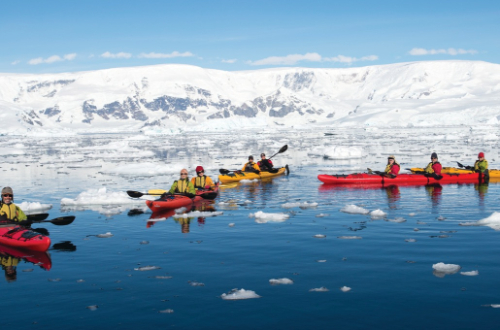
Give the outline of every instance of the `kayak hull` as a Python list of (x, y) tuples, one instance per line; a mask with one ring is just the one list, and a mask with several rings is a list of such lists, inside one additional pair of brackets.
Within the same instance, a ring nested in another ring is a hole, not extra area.
[(16, 225), (8, 226), (0, 227), (0, 244), (17, 248), (25, 249), (35, 251), (46, 252), (50, 246), (51, 242), (49, 237), (32, 231)]
[(204, 191), (203, 190), (197, 191), (195, 198), (190, 198), (186, 196), (175, 194), (177, 195), (169, 195), (156, 200), (151, 201), (151, 200), (146, 201), (146, 205), (153, 211), (153, 213), (166, 210), (171, 210), (183, 207), (189, 207), (196, 203), (206, 200), (211, 200), (215, 199), (218, 195), (218, 185), (214, 190)]
[[(453, 174), (472, 174), (476, 173), (475, 171), (463, 169), (452, 167), (443, 167), (442, 169), (442, 173)], [(500, 170), (494, 169), (490, 169), (492, 170), (488, 170), (489, 176), (491, 178), (495, 178), (500, 179)], [(424, 169), (422, 168), (410, 168), (411, 172), (414, 173), (420, 171), (424, 171)]]
[(251, 180), (258, 179), (258, 180), (262, 179), (273, 178), (285, 174), (286, 170), (286, 167), (280, 167), (276, 173), (262, 171), (258, 174), (251, 172), (238, 172), (240, 173), (233, 172), (229, 174), (222, 174), (218, 176), (220, 182), (224, 184), (233, 182), (237, 182), (243, 180)]
[(318, 175), (318, 179), (324, 183), (329, 184), (365, 184), (388, 185), (396, 185), (400, 184), (405, 185), (419, 185), (440, 184), (477, 183), (484, 180), (484, 175), (478, 173), (462, 174), (442, 174), (442, 178), (438, 180), (431, 176), (427, 176), (422, 174), (401, 174), (394, 178), (389, 178), (382, 175), (360, 173), (362, 174), (338, 175), (325, 175), (327, 174)]

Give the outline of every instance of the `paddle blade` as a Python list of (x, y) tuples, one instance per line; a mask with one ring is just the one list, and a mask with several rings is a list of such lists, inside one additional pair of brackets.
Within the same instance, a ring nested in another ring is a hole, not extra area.
[(136, 191), (129, 191), (131, 190), (127, 191), (127, 193), (130, 197), (135, 198), (139, 198), (143, 196), (144, 194), (140, 192)]
[(50, 222), (54, 224), (55, 225), (66, 225), (70, 224), (75, 220), (75, 216), (62, 216), (64, 217), (60, 217), (50, 220), (45, 220), (40, 222)]
[(47, 219), (49, 215), (48, 213), (41, 213), (39, 214), (33, 214), (27, 215), (27, 219), (31, 221), (41, 221)]
[(287, 145), (284, 145), (279, 151), (278, 153), (282, 153), (286, 151), (287, 151), (288, 147)]
[(229, 170), (225, 169), (219, 169), (220, 174), (225, 175), (229, 174), (230, 172)]
[(286, 174), (287, 176), (291, 173), (290, 172), (288, 165), (285, 166), (286, 170)]
[(153, 190), (148, 190), (148, 195), (162, 195), (164, 193), (168, 192), (167, 190), (159, 189), (151, 189)]

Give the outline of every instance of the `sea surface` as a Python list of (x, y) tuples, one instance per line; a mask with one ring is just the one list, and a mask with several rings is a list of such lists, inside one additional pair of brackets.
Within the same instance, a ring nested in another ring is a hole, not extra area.
[[(443, 166), (455, 166), (457, 161), (471, 166), (480, 150), (485, 152), (491, 168), (500, 168), (497, 130), (446, 127), (427, 129), (328, 129), (317, 131), (242, 132), (146, 136), (138, 134), (83, 135), (47, 137), (0, 136), (0, 185), (14, 188), (15, 203), (44, 204), (50, 219), (71, 214), (77, 217), (72, 224), (61, 226), (45, 223), (32, 226), (48, 230), (52, 242), (50, 271), (23, 259), (18, 263), (16, 280), (0, 279), (2, 320), (2, 329), (132, 329), (136, 328), (217, 329), (294, 329), (317, 328), (362, 329), (498, 329), (500, 316), (500, 250), (500, 232), (486, 226), (463, 226), (486, 218), (499, 211), (500, 184), (478, 185), (473, 184), (432, 186), (340, 187), (323, 185), (317, 178), (318, 174), (365, 172), (367, 167), (383, 171), (388, 155), (395, 155), (403, 168), (427, 166), (432, 152), (436, 151)], [(198, 205), (198, 213), (184, 218), (156, 217), (145, 206), (144, 199), (133, 200), (124, 193), (128, 190), (168, 189), (184, 166), (192, 173), (197, 165), (203, 165), (208, 175), (216, 179), (220, 168), (235, 170), (240, 168), (251, 153), (256, 157), (263, 151), (270, 157), (285, 145), (289, 146), (287, 151), (272, 158), (276, 166), (289, 164), (291, 174), (266, 181), (249, 182), (223, 187), (213, 204)], [(230, 297), (249, 299), (222, 299)]]

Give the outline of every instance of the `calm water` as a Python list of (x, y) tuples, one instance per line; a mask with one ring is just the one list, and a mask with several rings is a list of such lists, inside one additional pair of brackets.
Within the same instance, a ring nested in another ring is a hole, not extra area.
[[(48, 272), (31, 263), (21, 262), (17, 268), (17, 281), (2, 281), (2, 310), (7, 313), (2, 325), (18, 329), (91, 328), (121, 329), (145, 326), (172, 328), (353, 328), (421, 329), (438, 327), (448, 329), (497, 328), (500, 310), (483, 305), (500, 304), (499, 262), (500, 250), (499, 232), (480, 226), (459, 226), (460, 222), (481, 220), (498, 210), (500, 184), (479, 187), (474, 185), (444, 185), (440, 187), (399, 187), (360, 189), (323, 186), (316, 178), (317, 174), (349, 167), (383, 167), (387, 149), (415, 148), (403, 141), (390, 145), (386, 137), (364, 136), (366, 143), (348, 136), (334, 141), (310, 133), (298, 142), (287, 140), (285, 133), (272, 150), (288, 142), (289, 152), (275, 157), (277, 164), (291, 163), (291, 175), (267, 182), (244, 184), (222, 190), (219, 198), (207, 210), (224, 212), (218, 216), (177, 221), (170, 217), (164, 221), (148, 222), (152, 213), (128, 212), (137, 205), (124, 205), (116, 212), (105, 212), (117, 206), (83, 206), (78, 209), (60, 208), (62, 197), (74, 198), (84, 190), (104, 186), (113, 191), (142, 190), (165, 187), (176, 175), (133, 178), (127, 175), (105, 174), (105, 169), (146, 161), (131, 154), (105, 161), (86, 158), (83, 150), (90, 142), (76, 141), (77, 146), (62, 145), (50, 155), (31, 146), (22, 156), (8, 155), (2, 166), (5, 181), (11, 174), (18, 204), (23, 200), (54, 204), (49, 218), (70, 214), (76, 215), (76, 220), (68, 226), (39, 225), (49, 230), (53, 244), (68, 242), (65, 249), (50, 249), (52, 268)], [(195, 155), (172, 153), (193, 168), (202, 159), (212, 177), (216, 177), (216, 167), (236, 168), (249, 152), (256, 154), (266, 143), (265, 138), (238, 148), (238, 158), (228, 155), (227, 137), (212, 138), (213, 144), (219, 146), (218, 154), (207, 158), (202, 149)], [(357, 160), (331, 160), (311, 154), (312, 147), (341, 145), (355, 147), (359, 144), (368, 156)], [(439, 262), (461, 265), (463, 271), (478, 270), (479, 276), (464, 276), (459, 273), (437, 278), (431, 266)], [(369, 215), (342, 213), (340, 209), (353, 203), (371, 211), (379, 208), (387, 214), (386, 219), (372, 220)], [(255, 291), (262, 298), (230, 301), (219, 298), (234, 288)], [(249, 215), (258, 211), (291, 215), (286, 221), (259, 223)], [(83, 164), (102, 163), (102, 168), (78, 167), (60, 161), (64, 150), (83, 159)], [(428, 154), (424, 156), (400, 155), (408, 160), (402, 168), (427, 163)], [(285, 209), (281, 205), (296, 202), (317, 202), (318, 207)], [(477, 149), (478, 142), (456, 153), (464, 160)], [(272, 278), (290, 278), (293, 285), (269, 285)], [(496, 152), (496, 141), (482, 145), (491, 153)], [(150, 159), (158, 162), (173, 155), (155, 154)], [(146, 271), (133, 270), (145, 266), (157, 266), (161, 269)], [(114, 234), (109, 239), (90, 236), (107, 232)], [(463, 141), (448, 142), (451, 149), (457, 150)], [(325, 287), (330, 291), (311, 293), (309, 289)], [(363, 239), (339, 239), (340, 236), (359, 236)], [(103, 138), (103, 146), (116, 138)], [(343, 285), (352, 288), (349, 292), (341, 292)], [(404, 217), (405, 222), (386, 221)], [(70, 143), (66, 137), (56, 143)], [(205, 284), (193, 287), (193, 281)], [(87, 307), (98, 305), (95, 311)], [(159, 313), (168, 309), (174, 313)]]

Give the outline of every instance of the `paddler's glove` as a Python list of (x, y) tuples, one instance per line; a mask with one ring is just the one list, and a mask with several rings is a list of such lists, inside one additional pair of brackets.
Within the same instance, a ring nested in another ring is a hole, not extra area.
[(466, 171), (467, 170), (471, 170), (471, 171), (475, 169), (471, 166), (465, 166)]

